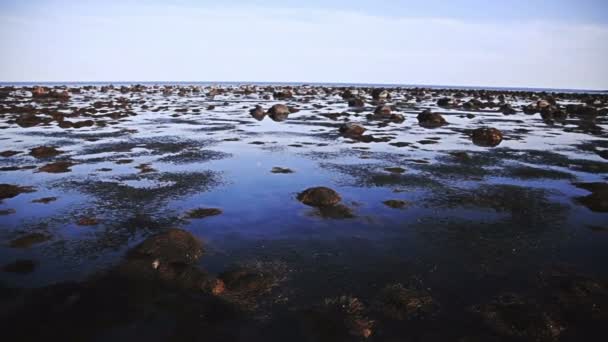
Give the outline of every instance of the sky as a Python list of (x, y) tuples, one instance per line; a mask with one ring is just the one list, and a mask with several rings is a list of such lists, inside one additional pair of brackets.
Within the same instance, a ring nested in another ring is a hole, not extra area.
[(0, 82), (133, 81), (189, 81), (369, 83), (584, 89), (608, 89), (608, 0), (493, 0), (429, 0), (421, 1), (399, 0), (294, 0), (180, 1), (141, 0), (72, 1), (65, 0), (0, 0)]

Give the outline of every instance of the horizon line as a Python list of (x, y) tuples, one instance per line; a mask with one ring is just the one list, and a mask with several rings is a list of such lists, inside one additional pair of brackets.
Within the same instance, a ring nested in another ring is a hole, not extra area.
[(572, 88), (561, 88), (533, 86), (514, 86), (460, 85), (430, 84), (387, 83), (347, 82), (330, 82), (326, 81), (322, 82), (290, 81), (174, 81), (162, 81), (158, 80), (152, 81), (117, 81), (119, 80), (111, 81), (4, 81), (0, 80), (0, 85), (23, 84), (56, 84), (60, 85), (79, 84), (98, 84), (102, 83), (111, 84), (170, 84), (189, 83), (194, 84), (198, 83), (209, 84), (241, 84), (290, 85), (332, 85), (349, 86), (400, 87), (432, 88), (447, 89), (464, 89), (468, 88), (473, 89), (503, 89), (522, 90), (545, 91), (566, 91), (589, 92), (608, 92), (608, 89)]

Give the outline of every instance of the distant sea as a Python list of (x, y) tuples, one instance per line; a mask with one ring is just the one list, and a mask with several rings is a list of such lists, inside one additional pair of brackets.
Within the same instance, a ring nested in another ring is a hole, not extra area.
[(572, 93), (583, 93), (608, 94), (608, 90), (569, 89), (553, 88), (532, 88), (514, 87), (470, 86), (438, 85), (397, 84), (354, 83), (327, 83), (305, 82), (231, 82), (215, 81), (193, 82), (165, 81), (148, 81), (144, 82), (130, 81), (123, 81), (119, 82), (0, 82), (0, 86), (31, 86), (35, 85), (54, 86), (59, 86), (63, 85), (70, 86), (85, 86), (90, 85), (95, 86), (112, 84), (116, 86), (125, 86), (138, 84), (145, 85), (178, 85), (189, 86), (193, 85), (202, 86), (239, 86), (243, 85), (278, 86), (301, 86), (305, 85), (316, 86), (343, 87), (387, 87), (445, 89), (470, 90), (518, 91), (537, 92)]

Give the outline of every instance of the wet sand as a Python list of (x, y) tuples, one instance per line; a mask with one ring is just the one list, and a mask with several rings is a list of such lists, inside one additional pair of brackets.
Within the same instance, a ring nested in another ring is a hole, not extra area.
[(66, 87), (0, 86), (0, 318), (5, 324), (2, 334), (24, 341), (46, 339), (80, 340), (333, 341), (595, 341), (608, 334), (608, 270), (602, 263), (608, 256), (608, 95), (597, 93), (552, 93), (528, 91), (308, 86), (73, 85)]

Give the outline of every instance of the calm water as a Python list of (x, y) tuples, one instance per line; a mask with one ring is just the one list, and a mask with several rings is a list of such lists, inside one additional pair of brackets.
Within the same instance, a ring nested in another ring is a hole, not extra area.
[[(429, 290), (446, 312), (482, 302), (504, 291), (522, 291), (533, 286), (539, 272), (562, 265), (595, 278), (608, 276), (604, 261), (608, 256), (608, 214), (591, 210), (576, 199), (591, 194), (575, 183), (607, 182), (608, 121), (605, 115), (591, 119), (571, 118), (562, 123), (547, 123), (537, 114), (505, 115), (495, 110), (472, 110), (436, 107), (437, 98), (447, 95), (429, 90), (420, 103), (408, 97), (408, 91), (394, 91), (389, 102), (406, 121), (385, 124), (365, 118), (375, 107), (368, 102), (361, 112), (354, 111), (329, 85), (310, 87), (318, 91), (283, 101), (265, 99), (263, 86), (251, 94), (240, 93), (238, 86), (230, 84), (226, 93), (210, 97), (205, 92), (163, 95), (161, 91), (129, 92), (88, 90), (72, 96), (68, 103), (34, 102), (16, 92), (1, 101), (7, 106), (29, 106), (68, 114), (101, 101), (94, 115), (67, 119), (76, 122), (83, 119), (106, 120), (105, 126), (61, 129), (56, 122), (25, 128), (15, 124), (10, 110), (0, 118), (0, 151), (13, 150), (21, 153), (0, 159), (0, 183), (35, 187), (34, 191), (1, 201), (0, 210), (15, 210), (0, 217), (0, 259), (4, 265), (18, 259), (35, 260), (36, 268), (27, 274), (0, 272), (0, 282), (8, 287), (39, 287), (67, 281), (81, 281), (120, 262), (127, 250), (152, 234), (169, 227), (182, 227), (204, 240), (207, 250), (199, 266), (215, 275), (237, 264), (257, 262), (282, 264), (285, 280), (276, 290), (286, 301), (276, 305), (297, 306), (347, 294), (369, 301), (388, 283), (416, 283)], [(327, 218), (316, 209), (297, 202), (296, 194), (312, 186), (327, 186), (337, 191), (353, 214), (352, 218)], [(248, 114), (257, 103), (266, 108), (281, 102), (300, 109), (281, 123), (267, 117), (258, 122)], [(495, 149), (472, 144), (469, 131), (482, 126), (492, 126), (501, 129), (505, 139)], [(346, 120), (364, 125), (369, 134), (389, 141), (364, 143), (340, 136), (337, 127)], [(426, 107), (441, 113), (450, 124), (433, 130), (419, 126), (416, 117)], [(51, 238), (28, 248), (12, 248), (9, 242), (33, 232), (40, 232)], [(69, 160), (75, 164), (65, 173), (42, 173), (37, 168), (56, 160)], [(41, 145), (54, 146), (64, 153), (47, 159), (38, 159), (28, 155), (30, 149)], [(223, 214), (199, 219), (185, 219), (185, 212), (200, 207), (221, 209)], [(535, 101), (521, 96), (507, 99), (515, 108)], [(404, 200), (410, 204), (397, 210), (382, 203), (387, 200)], [(95, 217), (99, 223), (87, 227), (76, 224), (81, 217)], [(290, 168), (294, 173), (282, 174), (270, 173), (273, 167)], [(107, 106), (107, 100), (116, 104), (121, 97), (129, 100), (125, 107)], [(154, 170), (142, 174), (136, 166), (148, 163)], [(117, 119), (101, 116), (113, 113), (132, 113)], [(31, 201), (46, 197), (58, 198), (46, 204)], [(573, 99), (558, 99), (559, 104), (578, 103)], [(403, 174), (385, 170), (392, 167), (404, 168)], [(34, 168), (6, 171), (10, 166)], [(349, 115), (334, 117), (326, 114), (345, 112)], [(466, 160), (453, 153), (466, 151)]]

